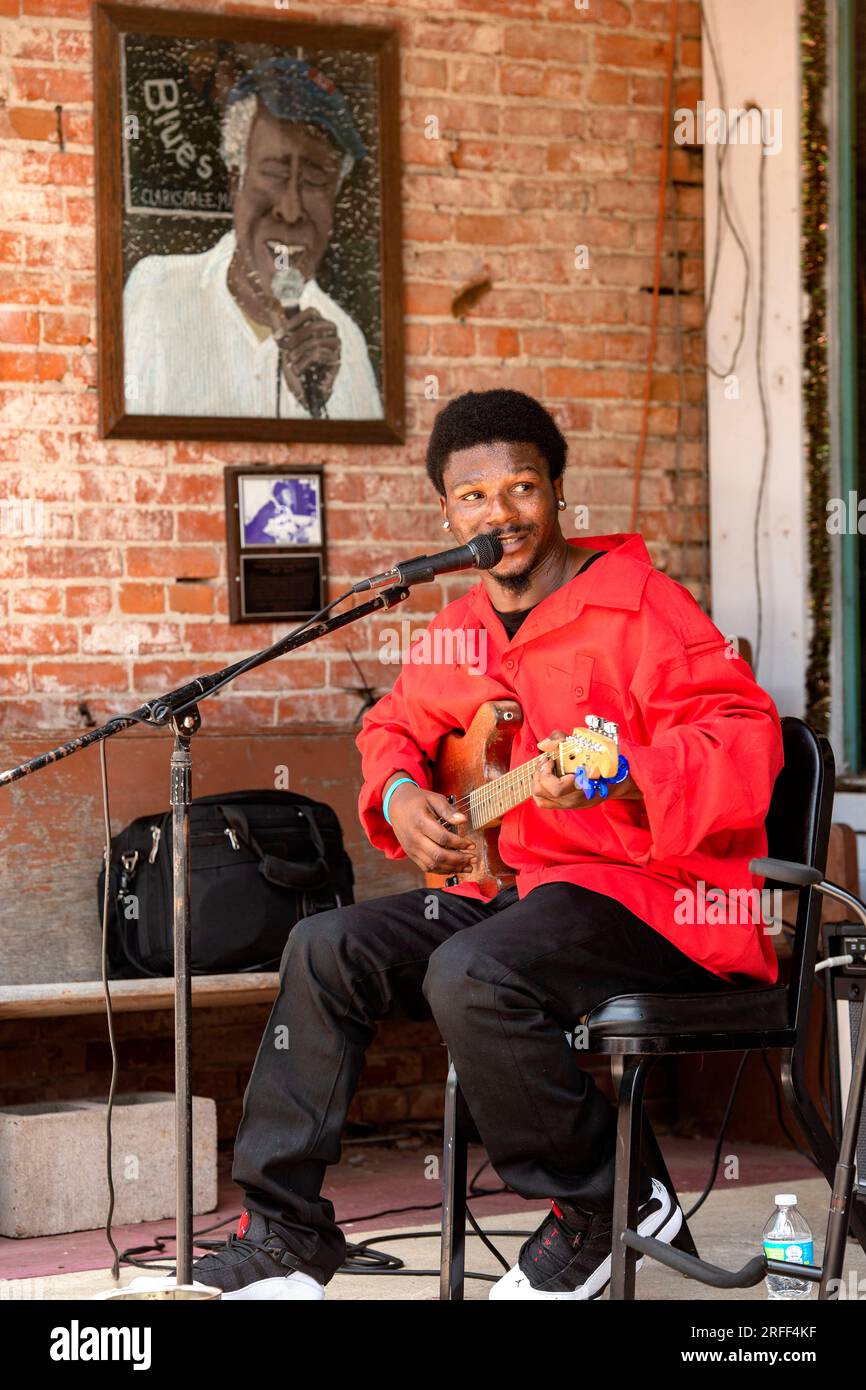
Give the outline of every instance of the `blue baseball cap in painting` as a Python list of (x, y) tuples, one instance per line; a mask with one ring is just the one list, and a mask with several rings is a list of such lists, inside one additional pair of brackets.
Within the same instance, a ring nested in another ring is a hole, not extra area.
[(250, 95), (257, 95), (272, 115), (279, 119), (316, 124), (328, 132), (337, 145), (356, 160), (365, 158), (367, 150), (356, 129), (348, 103), (333, 81), (320, 70), (303, 60), (284, 57), (275, 57), (264, 60), (242, 76), (232, 88), (226, 103), (227, 107)]

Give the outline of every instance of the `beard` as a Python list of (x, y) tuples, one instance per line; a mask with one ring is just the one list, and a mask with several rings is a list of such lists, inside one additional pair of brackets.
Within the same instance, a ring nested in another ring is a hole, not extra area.
[(515, 596), (519, 596), (525, 593), (530, 586), (532, 577), (532, 567), (528, 565), (525, 569), (515, 574), (503, 576), (495, 575), (498, 585)]

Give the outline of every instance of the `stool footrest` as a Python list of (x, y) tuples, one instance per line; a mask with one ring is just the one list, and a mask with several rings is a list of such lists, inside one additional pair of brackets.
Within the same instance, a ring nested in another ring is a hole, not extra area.
[(622, 1234), (622, 1240), (626, 1245), (642, 1254), (650, 1256), (687, 1277), (691, 1277), (702, 1283), (719, 1288), (747, 1288), (755, 1286), (766, 1277), (767, 1265), (763, 1255), (755, 1257), (737, 1271), (730, 1271), (674, 1248), (669, 1244), (652, 1237), (642, 1236), (627, 1227)]

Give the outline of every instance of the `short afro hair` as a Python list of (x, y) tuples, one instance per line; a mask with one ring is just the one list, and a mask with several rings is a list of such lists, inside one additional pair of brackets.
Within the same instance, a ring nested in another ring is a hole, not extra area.
[(547, 460), (551, 483), (561, 476), (566, 463), (567, 443), (553, 418), (537, 400), (523, 392), (507, 389), (495, 389), (481, 392), (470, 391), (460, 395), (441, 410), (435, 419), (426, 454), (426, 472), (440, 495), (445, 496), (443, 476), (445, 467), (452, 453), (479, 445), (500, 442), (533, 443)]

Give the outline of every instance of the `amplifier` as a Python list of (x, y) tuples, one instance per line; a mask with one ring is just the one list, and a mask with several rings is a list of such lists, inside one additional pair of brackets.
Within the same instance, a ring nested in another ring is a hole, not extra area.
[[(840, 1142), (852, 1072), (852, 1058), (863, 1022), (863, 1010), (866, 997), (866, 931), (860, 924), (840, 923), (824, 923), (823, 928), (825, 958), (850, 955), (853, 959), (851, 964), (827, 967), (822, 973), (826, 999), (830, 1089), (833, 1136), (836, 1144)], [(856, 1143), (855, 1195), (866, 1201), (866, 1105), (864, 1105)]]

